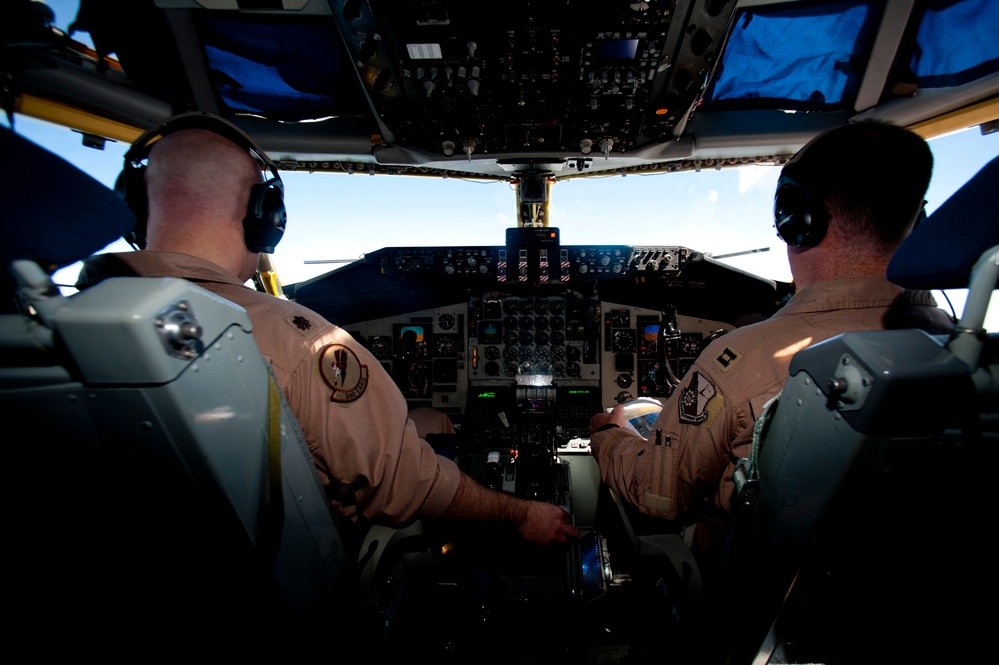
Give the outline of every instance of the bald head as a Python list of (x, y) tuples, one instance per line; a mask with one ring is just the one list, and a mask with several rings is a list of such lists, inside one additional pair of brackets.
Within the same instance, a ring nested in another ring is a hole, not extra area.
[(247, 150), (210, 131), (201, 129), (188, 129), (169, 134), (157, 141), (150, 151), (145, 177), (149, 205), (147, 250), (181, 252), (213, 261), (245, 280), (252, 276), (258, 256), (246, 248), (243, 238), (243, 223), (253, 185), (262, 182), (263, 178), (259, 165)]

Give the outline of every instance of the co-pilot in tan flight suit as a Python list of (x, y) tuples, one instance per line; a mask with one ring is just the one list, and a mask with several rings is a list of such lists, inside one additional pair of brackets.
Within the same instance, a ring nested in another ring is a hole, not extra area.
[(344, 513), (354, 518), (356, 512), (378, 523), (396, 525), (418, 516), (439, 516), (452, 502), (459, 483), (459, 470), (453, 462), (438, 455), (419, 435), (408, 415), (405, 399), (379, 362), (350, 335), (312, 311), (296, 304), (246, 287), (238, 278), (214, 263), (179, 253), (143, 251), (99, 256), (89, 259), (81, 276), (81, 288), (106, 276), (133, 274), (149, 277), (182, 277), (245, 308), (252, 323), (254, 337), (263, 356), (272, 364), (276, 379), (301, 426), (324, 486)]
[(694, 551), (702, 555), (726, 530), (733, 505), (734, 482), (732, 478), (737, 460), (750, 454), (752, 427), (767, 401), (783, 389), (793, 355), (802, 348), (844, 332), (915, 326), (933, 333), (946, 333), (951, 322), (927, 292), (906, 292), (881, 277), (816, 282), (805, 287), (768, 320), (732, 331), (713, 341), (698, 357), (664, 407), (654, 427), (661, 429), (664, 446), (643, 439), (629, 429), (617, 428), (594, 433), (591, 439), (592, 454), (597, 458), (604, 482), (645, 514), (658, 518), (696, 523)]

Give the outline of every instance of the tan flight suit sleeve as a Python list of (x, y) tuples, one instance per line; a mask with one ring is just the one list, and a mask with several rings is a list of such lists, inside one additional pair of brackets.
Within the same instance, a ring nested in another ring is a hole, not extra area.
[(646, 515), (667, 520), (681, 520), (704, 501), (716, 496), (721, 477), (728, 465), (733, 434), (751, 421), (725, 396), (723, 384), (712, 367), (707, 366), (702, 356), (690, 369), (671, 397), (666, 401), (653, 429), (661, 429), (663, 444), (656, 445), (654, 437), (645, 441), (629, 429), (620, 428), (594, 433), (591, 439), (591, 449), (598, 462), (603, 482)]
[(340, 508), (350, 516), (354, 510), (370, 520), (390, 525), (403, 523), (417, 516), (438, 516), (450, 505), (459, 484), (459, 471), (453, 462), (437, 455), (419, 435), (408, 415), (406, 402), (395, 384), (375, 358), (346, 332), (333, 326), (311, 343), (311, 356), (302, 360), (289, 377), (286, 392), (291, 407), (298, 416), (321, 479)]
[(417, 407), (409, 410), (409, 417), (414, 423), (421, 438), (426, 438), (427, 435), (436, 434), (455, 434), (456, 432), (452, 422), (447, 414), (434, 408), (426, 407)]

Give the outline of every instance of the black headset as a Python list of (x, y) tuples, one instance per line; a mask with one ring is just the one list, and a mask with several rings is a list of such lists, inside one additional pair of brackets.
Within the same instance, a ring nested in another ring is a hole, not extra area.
[(144, 249), (146, 242), (145, 232), (148, 214), (148, 202), (144, 176), (145, 162), (155, 141), (174, 132), (189, 129), (202, 129), (210, 131), (246, 150), (270, 174), (266, 181), (252, 186), (246, 215), (243, 220), (244, 240), (249, 252), (272, 253), (284, 234), (287, 218), (283, 195), (284, 189), (277, 167), (247, 134), (226, 119), (203, 112), (190, 112), (171, 117), (143, 134), (134, 142), (124, 157), (124, 167), (115, 184), (115, 189), (132, 210), (136, 220), (136, 227), (124, 237), (135, 249)]
[(790, 168), (786, 165), (777, 183), (774, 201), (774, 223), (779, 237), (789, 245), (797, 247), (813, 247), (818, 245), (824, 237), (828, 228), (829, 214), (823, 204), (816, 198), (788, 172)]

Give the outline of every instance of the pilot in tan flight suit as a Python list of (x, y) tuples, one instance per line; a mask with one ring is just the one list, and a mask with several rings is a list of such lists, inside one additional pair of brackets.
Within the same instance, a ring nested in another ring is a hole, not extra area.
[(951, 321), (927, 292), (908, 292), (886, 281), (886, 268), (896, 248), (911, 230), (921, 208), (932, 170), (932, 153), (923, 139), (903, 128), (878, 122), (863, 122), (831, 130), (813, 139), (783, 168), (775, 196), (775, 225), (788, 246), (788, 258), (797, 291), (784, 307), (767, 320), (729, 332), (707, 345), (664, 406), (654, 427), (662, 433), (660, 446), (626, 429), (620, 404), (612, 412), (596, 414), (591, 421), (591, 446), (604, 482), (645, 515), (695, 525), (693, 550), (703, 564), (714, 559), (733, 512), (735, 463), (750, 453), (753, 425), (766, 403), (783, 389), (793, 354), (810, 345), (847, 331), (916, 327), (938, 334), (949, 330)]
[[(284, 229), (283, 187), (278, 176), (262, 183), (262, 153), (245, 135), (213, 115), (190, 125), (168, 121), (160, 129), (162, 136), (151, 147), (138, 184), (148, 201), (146, 250), (93, 257), (82, 272), (81, 287), (103, 275), (132, 273), (152, 277), (183, 277), (245, 308), (253, 324), (253, 333), (304, 433), (321, 480), (336, 505), (349, 516), (395, 526), (419, 517), (502, 522), (512, 525), (525, 540), (543, 545), (566, 542), (579, 535), (568, 513), (553, 504), (524, 500), (485, 488), (460, 471), (453, 462), (436, 454), (408, 416), (406, 400), (378, 361), (350, 335), (308, 308), (243, 286), (255, 273), (261, 242), (251, 241), (252, 227), (263, 224), (265, 237), (277, 227), (281, 230), (261, 245), (275, 245)], [(263, 191), (276, 186), (280, 191)]]

